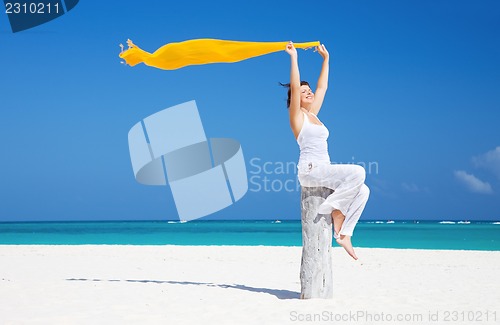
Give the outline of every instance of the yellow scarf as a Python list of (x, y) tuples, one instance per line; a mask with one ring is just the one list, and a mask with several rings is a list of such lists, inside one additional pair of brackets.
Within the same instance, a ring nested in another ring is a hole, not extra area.
[[(283, 50), (288, 42), (249, 42), (233, 41), (213, 39), (195, 39), (182, 42), (166, 44), (151, 54), (139, 48), (129, 40), (128, 43), (129, 48), (118, 55), (130, 66), (134, 66), (141, 63), (154, 67), (166, 70), (173, 70), (192, 65), (197, 65), (213, 63), (230, 63), (237, 62), (254, 57)], [(319, 41), (314, 42), (300, 43), (294, 43), (294, 47), (306, 49), (312, 47), (319, 46)]]

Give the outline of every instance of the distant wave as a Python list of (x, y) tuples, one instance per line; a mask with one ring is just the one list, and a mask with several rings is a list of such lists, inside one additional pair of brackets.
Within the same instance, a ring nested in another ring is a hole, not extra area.
[(441, 221), (438, 223), (443, 224), (454, 224), (457, 222), (451, 221)]
[(458, 221), (458, 224), (469, 224), (472, 222), (468, 221)]
[(491, 224), (500, 224), (500, 222), (494, 222)]

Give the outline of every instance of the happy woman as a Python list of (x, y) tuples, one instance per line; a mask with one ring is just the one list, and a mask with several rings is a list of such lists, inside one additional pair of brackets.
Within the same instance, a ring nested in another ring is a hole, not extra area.
[(289, 111), (290, 126), (300, 148), (300, 155), (298, 165), (298, 178), (302, 187), (327, 187), (334, 191), (319, 207), (318, 213), (332, 216), (334, 237), (339, 245), (343, 247), (351, 257), (357, 259), (351, 240), (353, 232), (369, 197), (369, 189), (364, 183), (366, 174), (364, 168), (358, 165), (348, 164), (331, 164), (328, 149), (327, 141), (329, 134), (327, 127), (319, 120), (317, 116), (321, 109), (328, 85), (329, 61), (329, 53), (323, 44), (317, 47), (317, 51), (323, 57), (323, 63), (315, 94), (312, 90), (308, 82), (300, 80), (297, 51), (290, 41), (286, 46), (285, 51), (290, 55), (291, 61), (290, 83), (283, 86), (289, 87), (287, 104)]

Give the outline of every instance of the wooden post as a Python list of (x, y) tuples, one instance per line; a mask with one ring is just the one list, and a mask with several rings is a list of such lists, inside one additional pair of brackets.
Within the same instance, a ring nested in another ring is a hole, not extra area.
[(328, 299), (333, 297), (333, 280), (331, 250), (332, 246), (332, 221), (330, 215), (322, 215), (317, 213), (319, 205), (334, 191), (324, 187), (301, 187), (301, 215), (303, 246), (300, 274), (301, 288), (300, 299), (321, 298), (326, 298)]

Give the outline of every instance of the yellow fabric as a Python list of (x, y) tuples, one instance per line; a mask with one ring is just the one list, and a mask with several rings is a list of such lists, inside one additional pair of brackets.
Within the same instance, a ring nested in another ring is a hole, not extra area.
[[(141, 49), (131, 42), (129, 44), (130, 47), (119, 55), (129, 66), (134, 66), (141, 63), (154, 67), (166, 70), (172, 70), (191, 65), (197, 65), (213, 63), (229, 63), (238, 62), (250, 58), (284, 50), (287, 42), (249, 42), (233, 41), (213, 39), (194, 39), (182, 42), (166, 44), (152, 54)], [(295, 48), (307, 48), (319, 46), (319, 41), (314, 42), (300, 43), (294, 43)]]

